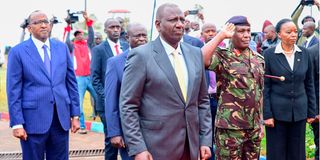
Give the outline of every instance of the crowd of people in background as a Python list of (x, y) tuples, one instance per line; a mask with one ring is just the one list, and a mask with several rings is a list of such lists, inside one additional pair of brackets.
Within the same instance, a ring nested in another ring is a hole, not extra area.
[[(65, 42), (49, 37), (53, 26), (43, 11), (34, 11), (29, 15), (27, 28), (30, 33), (30, 38), (13, 47), (8, 54), (7, 77), (7, 90), (10, 121), (14, 136), (20, 139), (24, 159), (68, 159), (69, 128), (74, 133), (86, 134), (85, 115), (91, 114), (92, 118), (99, 117), (104, 127), (105, 160), (116, 159), (119, 152), (123, 160), (161, 160), (165, 159), (179, 160), (212, 159), (210, 160), (245, 159), (255, 160), (260, 158), (261, 139), (266, 136), (268, 160), (306, 160), (305, 140), (307, 123), (311, 124), (314, 135), (315, 151), (315, 159), (319, 159), (319, 24), (312, 16), (305, 16), (300, 23), (304, 26), (299, 29), (298, 20), (305, 5), (305, 0), (301, 3), (290, 19), (282, 19), (278, 22), (263, 21), (261, 33), (252, 36), (251, 23), (245, 16), (239, 15), (228, 18), (224, 27), (220, 29), (200, 12), (182, 11), (177, 4), (167, 3), (158, 6), (154, 23), (159, 35), (155, 40), (148, 42), (148, 33), (146, 27), (139, 23), (130, 22), (126, 26), (122, 17), (107, 19), (104, 23), (105, 40), (102, 33), (94, 32), (94, 22), (86, 13), (82, 12), (87, 31), (73, 29), (70, 22), (65, 28), (66, 38)], [(84, 113), (84, 97), (87, 90), (90, 94), (92, 113)], [(198, 21), (190, 20), (190, 14), (198, 16)], [(313, 4), (320, 8), (319, 0), (315, 0)]]

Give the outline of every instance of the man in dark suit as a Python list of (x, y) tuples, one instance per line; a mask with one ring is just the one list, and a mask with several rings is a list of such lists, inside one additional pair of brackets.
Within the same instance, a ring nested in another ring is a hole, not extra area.
[(210, 149), (212, 142), (211, 117), (205, 77), (205, 72), (200, 49), (180, 41), (184, 33), (184, 15), (177, 5), (167, 3), (160, 6), (157, 11), (155, 24), (160, 35), (157, 39), (145, 45), (136, 48), (130, 51), (126, 65), (123, 77), (120, 95), (120, 115), (124, 138), (128, 146), (130, 156), (134, 156), (135, 160), (149, 160), (153, 159), (158, 160), (177, 160), (181, 159), (186, 160), (193, 160), (198, 158), (207, 159), (211, 156)]
[(302, 30), (302, 34), (305, 38), (306, 36), (306, 39), (303, 44), (304, 47), (308, 48), (318, 43), (319, 43), (319, 39), (315, 34), (315, 32), (316, 26), (314, 22), (305, 22)]
[(45, 13), (38, 11), (33, 11), (28, 18), (28, 29), (31, 34), (31, 38), (29, 40), (22, 42), (10, 50), (7, 69), (7, 94), (9, 107), (10, 121), (10, 125), (13, 129), (13, 135), (20, 139), (23, 155), (23, 159), (30, 160), (57, 159), (67, 160), (69, 147), (69, 128), (74, 134), (79, 128), (79, 117), (80, 113), (79, 102), (76, 79), (69, 51), (66, 45), (63, 43), (49, 38), (50, 28), (48, 19)]
[(105, 25), (104, 23), (105, 28), (104, 30), (107, 35), (107, 39), (99, 45), (94, 47), (92, 50), (92, 58), (91, 62), (90, 69), (92, 80), (92, 84), (97, 94), (96, 105), (95, 104), (97, 113), (101, 120), (104, 126), (105, 138), (105, 159), (116, 159), (117, 155), (117, 148), (112, 147), (110, 142), (110, 138), (107, 138), (107, 126), (105, 116), (105, 108), (104, 110), (105, 103), (104, 84), (105, 80), (106, 66), (108, 58), (112, 57), (121, 53), (128, 48), (128, 44), (119, 40), (121, 29), (120, 23), (116, 20), (112, 18), (106, 20)]
[(316, 116), (315, 121), (311, 124), (313, 129), (314, 137), (314, 142), (316, 146), (315, 157), (315, 159), (319, 159), (319, 121), (320, 117), (319, 112), (319, 43), (315, 44), (317, 45), (314, 45), (308, 49), (313, 61), (314, 66), (314, 81), (316, 100)]
[[(108, 133), (107, 137), (111, 139), (111, 143), (114, 147), (119, 148), (122, 160), (126, 160), (130, 159), (126, 150), (123, 138), (122, 130), (120, 122), (119, 107), (119, 97), (122, 79), (123, 73), (124, 68), (128, 53), (129, 53), (130, 49), (129, 49), (117, 56), (108, 59), (105, 83), (105, 107), (107, 127)], [(127, 38), (131, 48), (132, 49), (144, 44), (147, 43), (147, 32), (146, 28), (142, 25), (137, 23), (133, 23), (128, 25)]]

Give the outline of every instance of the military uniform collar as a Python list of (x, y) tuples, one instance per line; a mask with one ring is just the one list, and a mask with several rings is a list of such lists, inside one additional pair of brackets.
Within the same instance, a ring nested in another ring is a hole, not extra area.
[(249, 53), (250, 54), (251, 53), (254, 57), (255, 55), (255, 54), (249, 47), (245, 49), (245, 50), (241, 52), (242, 51), (237, 50), (239, 49), (234, 48), (234, 47), (231, 43), (230, 50), (230, 51), (236, 55), (238, 58), (240, 56), (242, 52), (246, 52), (247, 50)]

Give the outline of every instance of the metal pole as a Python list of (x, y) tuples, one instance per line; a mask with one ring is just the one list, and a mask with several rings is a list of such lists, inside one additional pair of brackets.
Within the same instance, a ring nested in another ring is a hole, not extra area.
[(153, 30), (154, 22), (154, 17), (156, 4), (156, 0), (154, 0), (154, 3), (152, 16), (151, 29), (150, 41), (152, 41)]
[(87, 0), (85, 0), (85, 6), (84, 11), (87, 11)]

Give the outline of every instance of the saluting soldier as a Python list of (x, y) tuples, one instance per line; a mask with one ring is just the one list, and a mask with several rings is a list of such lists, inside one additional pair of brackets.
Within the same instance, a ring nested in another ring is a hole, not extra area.
[[(215, 123), (215, 127), (216, 159), (221, 160), (231, 159), (236, 160), (248, 159), (252, 160), (259, 159), (260, 143), (263, 136), (262, 113), (262, 93), (264, 82), (264, 60), (262, 56), (249, 48), (249, 44), (251, 37), (250, 24), (245, 16), (234, 16), (228, 20), (224, 28), (218, 33), (216, 37), (209, 42), (202, 48), (203, 56), (205, 64), (208, 69), (216, 72), (218, 78), (217, 83), (218, 108)], [(228, 48), (224, 49), (217, 47), (219, 43), (226, 38), (231, 38), (231, 44)]]

